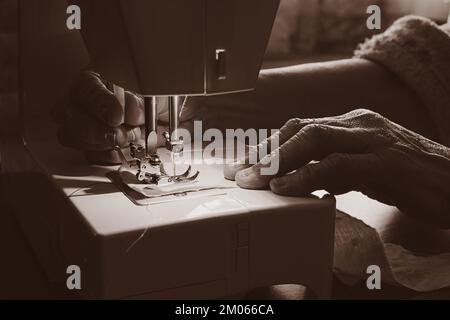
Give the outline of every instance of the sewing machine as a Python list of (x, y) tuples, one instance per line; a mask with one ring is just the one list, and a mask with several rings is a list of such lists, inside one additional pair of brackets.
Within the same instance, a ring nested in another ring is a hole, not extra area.
[[(16, 216), (50, 279), (65, 283), (67, 265), (79, 265), (82, 271), (82, 288), (78, 293), (84, 297), (117, 298), (216, 298), (245, 292), (250, 289), (275, 284), (294, 283), (308, 285), (319, 298), (329, 298), (331, 293), (334, 231), (335, 201), (331, 196), (303, 198), (280, 197), (268, 191), (242, 190), (223, 178), (222, 166), (205, 164), (193, 165), (193, 170), (200, 172), (199, 179), (231, 185), (231, 189), (190, 197), (174, 197), (169, 201), (137, 205), (130, 201), (106, 175), (118, 168), (90, 166), (78, 151), (65, 149), (56, 142), (55, 126), (43, 120), (42, 112), (32, 112), (49, 103), (49, 93), (33, 91), (41, 74), (35, 69), (58, 75), (59, 68), (46, 69), (46, 61), (59, 61), (67, 70), (66, 78), (76, 73), (86, 61), (81, 38), (72, 32), (73, 41), (52, 36), (32, 37), (35, 19), (29, 17), (46, 7), (40, 3), (23, 8), (23, 80), (28, 99), (23, 102), (25, 117), (21, 120), (27, 128), (7, 146), (13, 156), (3, 160), (10, 198), (16, 210)], [(279, 0), (172, 0), (80, 1), (83, 14), (83, 37), (95, 71), (116, 85), (146, 96), (146, 128), (145, 155), (138, 158), (157, 168), (156, 175), (165, 176), (158, 168), (173, 152), (178, 153), (183, 149), (182, 141), (177, 138), (179, 96), (219, 94), (254, 89)], [(171, 119), (166, 148), (156, 150), (156, 102), (156, 96), (168, 96)], [(72, 58), (47, 57), (37, 64), (44, 39)], [(60, 24), (42, 24), (43, 30), (51, 30)], [(42, 80), (43, 86), (54, 85), (48, 80)], [(56, 82), (63, 82), (64, 76), (60, 76)]]
[(167, 148), (175, 157), (183, 151), (183, 143), (178, 134), (179, 118), (182, 96), (186, 99), (190, 96), (220, 94), (253, 90), (262, 62), (279, 2), (275, 0), (218, 1), (204, 0), (156, 1), (101, 1), (79, 0), (74, 2), (80, 7), (83, 14), (83, 27), (81, 31), (91, 59), (90, 68), (97, 72), (106, 80), (115, 84), (112, 88), (120, 101), (125, 101), (123, 87), (144, 97), (145, 111), (145, 140), (142, 147), (144, 153), (132, 152), (133, 159), (123, 166), (135, 169), (139, 181), (153, 184), (157, 184), (165, 180), (181, 182), (192, 179), (186, 172), (173, 177), (166, 173), (157, 152), (157, 136), (163, 133), (157, 132), (157, 100), (157, 96), (168, 98), (169, 131), (164, 133)]

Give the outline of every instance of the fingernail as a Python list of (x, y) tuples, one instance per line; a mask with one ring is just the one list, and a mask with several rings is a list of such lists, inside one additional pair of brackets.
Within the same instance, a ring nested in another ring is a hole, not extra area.
[(245, 178), (247, 179), (255, 177), (255, 173), (253, 169), (254, 168), (247, 168), (249, 169), (245, 169), (239, 172), (241, 178)]
[(240, 171), (236, 173), (236, 181), (240, 187), (245, 188), (252, 188), (254, 184), (254, 182), (257, 178), (255, 176), (252, 168), (248, 168)]
[(239, 161), (228, 164), (227, 163), (224, 167), (224, 175), (225, 179), (234, 181), (236, 178), (236, 174), (240, 171), (245, 169), (248, 168), (248, 165), (245, 165), (245, 162), (244, 162)]
[(254, 167), (253, 167), (239, 171), (236, 175), (236, 181), (238, 185), (243, 188), (250, 189), (266, 189), (269, 185), (269, 181), (268, 177), (259, 175), (259, 169)]

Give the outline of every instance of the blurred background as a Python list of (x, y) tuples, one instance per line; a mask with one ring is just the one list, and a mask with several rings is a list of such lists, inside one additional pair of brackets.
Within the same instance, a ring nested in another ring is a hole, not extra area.
[[(267, 53), (266, 67), (272, 67), (300, 63), (350, 57), (356, 46), (366, 38), (383, 31), (391, 25), (397, 18), (410, 14), (424, 16), (432, 19), (439, 23), (446, 23), (450, 9), (450, 1), (442, 0), (281, 0), (280, 6)], [(382, 30), (368, 30), (366, 26), (368, 15), (366, 11), (369, 5), (379, 5), (382, 12)]]

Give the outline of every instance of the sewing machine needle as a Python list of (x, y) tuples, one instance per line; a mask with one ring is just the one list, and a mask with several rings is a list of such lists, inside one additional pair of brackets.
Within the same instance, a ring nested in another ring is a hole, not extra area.
[(144, 97), (145, 119), (145, 143), (146, 155), (149, 156), (155, 155), (157, 152), (157, 106), (156, 97)]

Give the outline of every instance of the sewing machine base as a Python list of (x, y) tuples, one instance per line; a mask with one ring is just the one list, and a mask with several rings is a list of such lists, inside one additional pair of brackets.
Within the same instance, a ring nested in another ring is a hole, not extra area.
[[(36, 166), (26, 174), (12, 170), (16, 162), (4, 163), (9, 172), (3, 178), (8, 187), (8, 197), (14, 207), (16, 217), (50, 280), (65, 283), (69, 276), (66, 272), (68, 265), (80, 266), (82, 290), (75, 292), (84, 298), (106, 298), (209, 299), (242, 294), (252, 289), (277, 284), (301, 284), (310, 288), (318, 298), (330, 298), (331, 292), (334, 238), (335, 198), (328, 196), (322, 199), (314, 198), (280, 197), (269, 191), (256, 191), (234, 188), (221, 195), (189, 198), (144, 206), (134, 205), (105, 175), (105, 167), (86, 167), (85, 161), (75, 152), (63, 156), (69, 160), (58, 171), (64, 175), (48, 175)], [(222, 179), (222, 172), (213, 166), (203, 165), (199, 168), (206, 178), (214, 177)], [(34, 161), (25, 150), (19, 149), (20, 159)], [(73, 176), (76, 170), (89, 171), (91, 175)], [(23, 191), (28, 195), (27, 201), (23, 201)], [(28, 182), (24, 191), (24, 178)], [(53, 168), (49, 160), (47, 168)]]
[[(323, 199), (299, 199), (290, 205), (280, 206), (256, 205), (255, 194), (243, 196), (238, 192), (223, 196), (192, 200), (187, 204), (180, 200), (178, 210), (190, 210), (195, 215), (207, 215), (209, 211), (215, 211), (214, 216), (197, 220), (109, 236), (91, 235), (80, 223), (76, 229), (73, 223), (62, 224), (61, 247), (69, 261), (80, 265), (83, 271), (83, 294), (90, 298), (163, 298), (178, 299), (217, 298), (246, 292), (251, 289), (276, 284), (302, 284), (309, 287), (320, 298), (330, 298), (332, 276), (335, 202), (331, 196)], [(161, 208), (150, 208), (148, 214), (153, 215)], [(165, 206), (174, 204), (161, 204)]]

